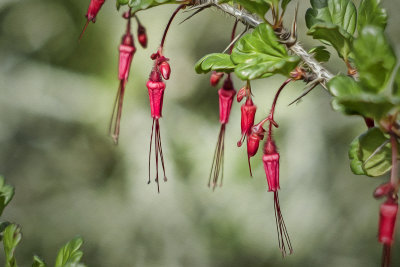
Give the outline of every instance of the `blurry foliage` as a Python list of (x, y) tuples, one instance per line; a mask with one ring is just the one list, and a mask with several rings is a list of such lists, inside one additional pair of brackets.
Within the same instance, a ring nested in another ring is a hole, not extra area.
[[(25, 238), (15, 253), (21, 266), (30, 266), (34, 252), (50, 262), (55, 262), (56, 248), (62, 246), (62, 241), (78, 233), (85, 238), (85, 262), (90, 266), (241, 266), (377, 266), (379, 262), (379, 247), (374, 236), (378, 219), (376, 213), (378, 204), (370, 196), (371, 190), (382, 181), (355, 177), (348, 168), (347, 147), (364, 126), (358, 119), (347, 118), (330, 110), (330, 97), (321, 90), (313, 92), (299, 104), (288, 108), (287, 104), (302, 92), (300, 87), (292, 86), (283, 93), (277, 108), (277, 119), (281, 124), (275, 136), (282, 155), (282, 186), (281, 201), (296, 253), (282, 261), (277, 249), (271, 196), (266, 193), (266, 183), (259, 157), (254, 158), (254, 179), (249, 179), (245, 151), (235, 147), (240, 135), (239, 105), (234, 105), (227, 135), (224, 187), (214, 193), (207, 191), (206, 184), (218, 129), (218, 102), (216, 90), (209, 86), (208, 77), (194, 74), (193, 65), (203, 54), (223, 51), (228, 41), (233, 20), (213, 11), (207, 11), (180, 25), (174, 24), (167, 41), (166, 54), (171, 58), (172, 76), (167, 85), (162, 132), (169, 182), (162, 185), (161, 194), (157, 196), (153, 183), (147, 187), (147, 158), (150, 124), (145, 81), (151, 67), (149, 56), (155, 49), (173, 7), (157, 7), (150, 13), (138, 14), (149, 32), (149, 50), (138, 50), (135, 56), (124, 111), (120, 146), (115, 148), (105, 134), (117, 83), (117, 47), (124, 27), (112, 1), (107, 1), (95, 24), (91, 24), (82, 41), (78, 44), (77, 40), (85, 19), (87, 1), (33, 0), (9, 1), (0, 1), (0, 145), (0, 171), (17, 189), (16, 196), (4, 215), (22, 224)], [(266, 113), (282, 77), (252, 83), (259, 114), (256, 120)], [(384, 2), (389, 14), (388, 32), (393, 43), (400, 42), (396, 0)], [(308, 49), (317, 43), (303, 33), (299, 37)], [(335, 71), (346, 71), (342, 63), (334, 62), (329, 67)], [(300, 19), (299, 32), (306, 33), (305, 21)], [(305, 14), (307, 5), (301, 5), (299, 14)], [(400, 262), (400, 255), (396, 254), (393, 262)], [(286, 14), (293, 14), (293, 3)], [(236, 79), (235, 84), (239, 89), (242, 84)], [(4, 255), (0, 253), (0, 262), (4, 262)], [(400, 248), (398, 241), (393, 250)]]

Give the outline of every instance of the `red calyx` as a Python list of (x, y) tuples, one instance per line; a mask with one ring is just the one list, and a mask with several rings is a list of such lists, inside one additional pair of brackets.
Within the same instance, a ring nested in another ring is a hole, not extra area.
[(387, 245), (391, 245), (393, 243), (394, 239), (394, 232), (396, 221), (398, 209), (398, 202), (392, 199), (388, 199), (387, 201), (380, 206), (379, 234), (378, 237), (380, 243)]
[(142, 47), (145, 48), (147, 47), (147, 41), (148, 43), (147, 37), (146, 30), (144, 26), (140, 24), (139, 23), (138, 30), (138, 40)]
[(158, 71), (153, 70), (150, 75), (149, 82), (148, 80), (147, 85), (149, 96), (151, 110), (151, 114), (152, 118), (157, 119), (161, 118), (162, 117), (162, 113), (163, 99), (165, 88), (165, 84), (161, 79), (160, 74), (156, 72)]
[(96, 19), (96, 17), (98, 13), (105, 1), (106, 0), (91, 0), (90, 2), (86, 16), (86, 17), (88, 21), (92, 21), (94, 23)]
[(393, 185), (390, 183), (386, 183), (379, 186), (375, 189), (374, 194), (373, 194), (375, 198), (381, 198), (385, 196), (387, 196), (389, 197), (393, 195), (395, 189)]
[(224, 73), (220, 72), (213, 71), (210, 77), (210, 82), (211, 86), (217, 86), (220, 80), (224, 75)]
[(135, 53), (136, 49), (134, 45), (133, 36), (130, 34), (125, 34), (122, 40), (122, 44), (119, 47), (119, 80), (127, 80), (129, 75), (129, 72), (134, 53)]
[(268, 183), (269, 191), (273, 191), (275, 192), (280, 189), (279, 180), (279, 160), (280, 156), (276, 149), (276, 147), (275, 143), (271, 140), (267, 140), (264, 147), (264, 153), (263, 158), (264, 168), (266, 175), (267, 181)]

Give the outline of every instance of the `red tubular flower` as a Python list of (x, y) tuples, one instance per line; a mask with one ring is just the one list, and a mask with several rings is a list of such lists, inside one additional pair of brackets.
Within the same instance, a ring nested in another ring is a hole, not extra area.
[(113, 139), (115, 144), (118, 144), (119, 139), (120, 127), (120, 119), (121, 121), (123, 102), (124, 98), (125, 88), (128, 78), (131, 64), (134, 54), (136, 50), (133, 37), (130, 31), (130, 18), (129, 13), (125, 13), (123, 17), (128, 19), (126, 31), (126, 34), (123, 36), (121, 44), (119, 47), (119, 61), (118, 78), (120, 82), (114, 106), (109, 129), (109, 132)]
[(275, 217), (277, 226), (278, 242), (279, 247), (282, 253), (282, 257), (286, 255), (286, 244), (290, 254), (292, 254), (293, 250), (291, 244), (289, 235), (287, 231), (281, 210), (279, 202), (278, 190), (280, 189), (279, 180), (279, 154), (277, 151), (276, 146), (270, 135), (265, 143), (264, 150), (263, 161), (264, 165), (264, 169), (266, 174), (269, 190), (270, 191), (274, 192), (274, 203)]
[(250, 97), (246, 101), (246, 103), (241, 106), (241, 132), (242, 136), (238, 143), (236, 144), (240, 147), (241, 146), (246, 136), (251, 134), (251, 129), (254, 124), (255, 113), (256, 113), (257, 108), (253, 103)]
[(392, 199), (388, 199), (387, 201), (380, 206), (380, 211), (379, 230), (379, 234), (378, 236), (379, 242), (385, 245), (392, 245), (392, 244), (394, 240), (394, 232), (396, 221), (398, 209), (398, 203)]
[(160, 157), (164, 175), (164, 180), (166, 183), (167, 179), (165, 172), (165, 167), (163, 154), (161, 140), (161, 136), (160, 129), (159, 120), (162, 116), (162, 112), (164, 92), (166, 87), (164, 82), (162, 81), (161, 74), (156, 60), (147, 85), (149, 96), (151, 112), (151, 116), (153, 119), (151, 134), (149, 156), (149, 178), (148, 183), (150, 183), (151, 153), (151, 149), (153, 141), (153, 135), (154, 137), (155, 160), (156, 164), (156, 176), (155, 180), (157, 184), (158, 192), (160, 192), (159, 180), (158, 173), (158, 158)]
[(224, 73), (220, 72), (213, 71), (210, 77), (210, 82), (211, 86), (217, 86), (220, 80), (224, 75)]
[(95, 23), (97, 15), (103, 5), (105, 1), (106, 0), (91, 0), (89, 5), (88, 10), (86, 15), (87, 21), (84, 27), (80, 36), (79, 40), (81, 39), (90, 21), (91, 21), (94, 23)]
[(222, 186), (223, 178), (223, 172), (224, 150), (224, 143), (226, 124), (228, 123), (231, 109), (234, 97), (236, 93), (234, 89), (233, 84), (229, 75), (225, 81), (223, 87), (218, 91), (219, 97), (219, 117), (221, 125), (216, 148), (214, 154), (213, 161), (209, 178), (208, 186), (211, 187), (211, 179), (213, 183), (213, 190), (215, 190), (220, 174), (221, 174), (220, 186)]
[(119, 47), (119, 80), (128, 80), (129, 73), (131, 64), (134, 54), (136, 51), (136, 47), (134, 46), (134, 42), (133, 37), (130, 33), (126, 33), (123, 38), (121, 44)]

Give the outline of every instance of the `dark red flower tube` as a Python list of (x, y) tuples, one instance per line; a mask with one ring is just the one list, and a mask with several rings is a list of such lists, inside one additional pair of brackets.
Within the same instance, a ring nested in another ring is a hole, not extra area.
[(279, 180), (279, 160), (280, 156), (276, 149), (276, 147), (273, 141), (268, 139), (265, 145), (263, 159), (264, 168), (266, 175), (269, 191), (271, 191), (275, 192), (280, 189)]
[(94, 23), (95, 23), (97, 15), (103, 5), (105, 1), (106, 0), (91, 0), (89, 5), (88, 10), (86, 15), (87, 21), (80, 35), (79, 40), (81, 39), (90, 21), (91, 21)]
[(391, 245), (392, 244), (394, 240), (394, 236), (396, 221), (398, 210), (398, 203), (391, 199), (390, 199), (383, 203), (380, 207), (379, 233), (378, 238), (380, 243), (387, 245)]
[(131, 64), (134, 54), (136, 51), (134, 44), (133, 36), (129, 33), (126, 33), (123, 38), (121, 44), (119, 47), (119, 80), (128, 80), (129, 73)]
[(220, 122), (221, 124), (225, 124), (228, 123), (234, 97), (236, 93), (236, 92), (233, 88), (232, 80), (229, 78), (225, 80), (224, 85), (218, 92), (219, 96), (219, 108), (220, 114), (219, 112)]
[(161, 81), (156, 81), (148, 80), (147, 85), (149, 96), (151, 110), (151, 114), (152, 118), (157, 119), (161, 118), (162, 116), (162, 110), (163, 102), (165, 87), (165, 83)]

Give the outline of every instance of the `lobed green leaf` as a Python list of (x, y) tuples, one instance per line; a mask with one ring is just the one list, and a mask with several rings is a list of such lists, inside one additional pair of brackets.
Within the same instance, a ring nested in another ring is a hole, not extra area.
[(33, 262), (32, 267), (47, 267), (47, 266), (42, 259), (35, 255), (33, 259)]
[(367, 26), (362, 29), (358, 38), (354, 42), (353, 46), (354, 58), (354, 62), (359, 73), (359, 77), (364, 90), (374, 93), (380, 92), (385, 89), (395, 67), (397, 60), (394, 52), (382, 29), (374, 26)]
[(79, 264), (80, 261), (83, 255), (83, 253), (80, 249), (83, 243), (83, 241), (81, 237), (76, 237), (70, 241), (59, 250), (56, 260), (55, 267), (70, 267), (81, 266), (83, 265)]
[(4, 209), (9, 203), (12, 199), (14, 195), (14, 189), (12, 186), (5, 184), (5, 181), (3, 177), (1, 175), (0, 178), (0, 217)]
[(315, 59), (319, 62), (328, 62), (330, 58), (330, 52), (326, 50), (326, 47), (324, 46), (318, 46), (309, 50), (309, 53), (312, 54)]
[(308, 34), (314, 37), (314, 39), (318, 39), (333, 46), (338, 52), (339, 56), (347, 60), (352, 49), (350, 49), (357, 22), (357, 11), (354, 3), (350, 0), (311, 0), (312, 8), (309, 8), (306, 13), (306, 24), (309, 29)]
[[(358, 175), (367, 175), (373, 177), (380, 176), (386, 173), (391, 170), (391, 146), (389, 141), (389, 137), (385, 136), (379, 128), (375, 127), (370, 129), (366, 132), (354, 139), (350, 145), (349, 156), (351, 163), (350, 165), (353, 172)], [(386, 142), (388, 143), (382, 147), (382, 146)]]
[(196, 63), (195, 68), (196, 72), (200, 74), (201, 73), (207, 73), (211, 71), (213, 71), (229, 73), (234, 71), (235, 65), (232, 61), (230, 55), (221, 53), (214, 53), (205, 56)]
[(359, 7), (358, 26), (358, 32), (361, 32), (364, 27), (368, 25), (375, 26), (380, 28), (384, 30), (386, 26), (387, 22), (387, 13), (385, 9), (381, 7), (381, 1), (379, 0), (362, 0)]
[(288, 76), (291, 71), (297, 66), (300, 60), (297, 56), (290, 56), (283, 45), (279, 43), (273, 29), (267, 24), (261, 24), (252, 31), (254, 32), (244, 35), (235, 45), (231, 55), (231, 59), (237, 66), (235, 69), (235, 74), (243, 80), (250, 80), (268, 77), (278, 73)]
[(181, 4), (187, 2), (187, 0), (117, 0), (116, 4), (118, 9), (122, 6), (127, 5), (131, 8), (131, 12), (136, 12), (140, 10), (144, 10), (157, 6), (164, 4)]
[(392, 99), (384, 95), (365, 93), (358, 83), (348, 76), (340, 75), (330, 80), (327, 85), (331, 93), (335, 97), (332, 102), (332, 107), (336, 110), (348, 115), (360, 115), (378, 120), (388, 114), (394, 107), (398, 106), (398, 99)]
[(21, 229), (18, 225), (14, 224), (9, 224), (4, 231), (3, 236), (3, 244), (5, 253), (6, 267), (17, 267), (17, 265), (15, 257), (15, 250), (17, 246), (20, 242), (22, 237), (21, 230)]

